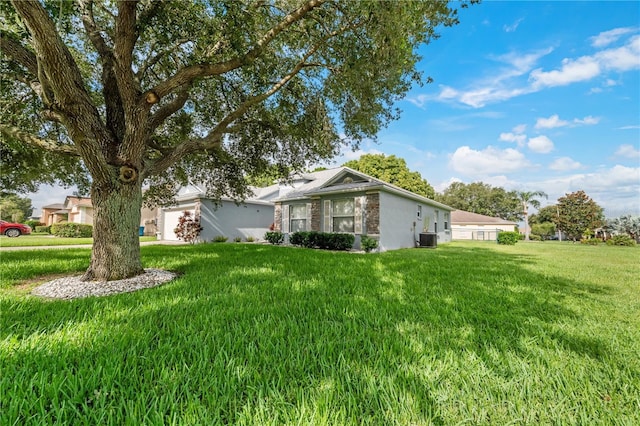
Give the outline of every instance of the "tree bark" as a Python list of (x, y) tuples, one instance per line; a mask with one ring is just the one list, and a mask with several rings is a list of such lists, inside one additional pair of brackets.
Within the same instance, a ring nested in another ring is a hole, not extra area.
[(102, 184), (94, 182), (92, 186), (92, 200), (94, 211), (94, 239), (90, 265), (82, 278), (83, 280), (108, 281), (128, 278), (144, 273), (140, 257), (139, 230), (142, 201), (142, 193), (140, 185), (136, 179), (136, 183), (123, 183), (119, 181), (113, 184)]

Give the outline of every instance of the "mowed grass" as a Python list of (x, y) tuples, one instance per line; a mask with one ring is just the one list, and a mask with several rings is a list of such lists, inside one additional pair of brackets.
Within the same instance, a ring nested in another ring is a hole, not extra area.
[[(0, 247), (22, 247), (45, 246), (56, 246), (90, 244), (94, 243), (92, 238), (72, 238), (58, 237), (47, 234), (32, 234), (11, 238), (0, 234)], [(139, 238), (141, 242), (150, 241), (156, 241), (156, 236), (144, 236)]]
[(433, 249), (414, 249), (365, 255), (249, 244), (208, 244), (192, 246), (143, 246), (144, 265), (182, 272), (182, 277), (164, 286), (128, 294), (70, 301), (47, 301), (27, 295), (22, 280), (41, 275), (80, 272), (89, 262), (89, 249), (71, 249), (2, 253), (0, 303), (0, 424), (163, 424), (330, 425), (569, 424), (640, 425), (640, 249), (539, 243), (499, 246), (493, 243), (453, 243)]

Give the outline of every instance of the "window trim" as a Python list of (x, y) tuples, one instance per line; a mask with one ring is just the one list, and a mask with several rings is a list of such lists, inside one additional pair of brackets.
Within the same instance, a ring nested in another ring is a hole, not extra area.
[[(330, 219), (332, 232), (346, 233), (350, 233), (354, 234), (356, 229), (356, 202), (355, 198), (339, 198), (331, 200), (331, 215)], [(347, 231), (342, 231), (336, 230), (335, 223), (336, 218), (340, 219), (347, 218), (352, 218), (352, 225), (351, 230)], [(352, 214), (336, 214), (335, 209), (336, 202), (347, 201), (351, 203), (352, 209)]]

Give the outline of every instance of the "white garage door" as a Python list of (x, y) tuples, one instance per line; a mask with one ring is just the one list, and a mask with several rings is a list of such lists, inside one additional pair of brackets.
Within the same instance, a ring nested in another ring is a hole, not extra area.
[[(175, 211), (164, 211), (163, 235), (163, 239), (168, 240), (179, 240), (174, 231), (178, 223), (179, 218), (184, 214), (184, 210), (179, 210)], [(193, 214), (195, 211), (189, 211)]]

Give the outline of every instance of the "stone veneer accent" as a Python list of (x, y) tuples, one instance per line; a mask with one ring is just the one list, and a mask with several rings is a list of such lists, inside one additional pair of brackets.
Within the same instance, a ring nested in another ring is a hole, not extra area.
[(311, 230), (314, 231), (320, 232), (321, 228), (320, 229), (321, 219), (321, 199), (311, 199)]
[(366, 193), (367, 200), (366, 205), (366, 230), (367, 234), (379, 234), (380, 232), (379, 228), (380, 224), (380, 204), (379, 193)]
[(274, 231), (276, 231), (281, 232), (282, 214), (282, 204), (278, 202), (276, 202), (274, 208)]

